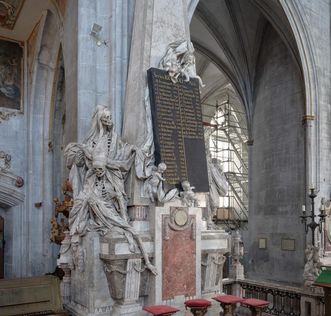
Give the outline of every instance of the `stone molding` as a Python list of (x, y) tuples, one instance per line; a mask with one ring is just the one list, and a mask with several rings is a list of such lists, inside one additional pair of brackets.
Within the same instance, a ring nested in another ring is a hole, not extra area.
[(22, 178), (16, 176), (9, 173), (1, 172), (0, 173), (0, 207), (5, 208), (9, 208), (19, 204), (23, 202), (25, 197), (25, 195), (19, 188), (20, 182)]
[(24, 185), (24, 180), (20, 177), (13, 174), (10, 169), (11, 167), (11, 155), (7, 154), (3, 151), (0, 151), (0, 207), (4, 208), (8, 208), (19, 204), (24, 201), (25, 194), (19, 189)]
[[(196, 220), (194, 215), (189, 215), (188, 212), (188, 208), (186, 207), (171, 207), (170, 210), (170, 215), (164, 215), (163, 218), (163, 239), (165, 240), (169, 240), (169, 228), (175, 231), (178, 231), (185, 230), (190, 227), (191, 227), (191, 239), (194, 240), (196, 239)], [(181, 226), (178, 222), (177, 218), (177, 214), (185, 214), (186, 217), (185, 222)]]

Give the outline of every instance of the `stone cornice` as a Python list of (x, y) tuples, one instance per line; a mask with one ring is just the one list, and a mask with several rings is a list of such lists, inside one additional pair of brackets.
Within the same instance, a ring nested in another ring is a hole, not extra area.
[(25, 194), (19, 189), (24, 185), (24, 181), (22, 178), (15, 175), (10, 171), (11, 165), (11, 156), (3, 151), (0, 151), (0, 207), (5, 208), (9, 208), (18, 204), (24, 201)]

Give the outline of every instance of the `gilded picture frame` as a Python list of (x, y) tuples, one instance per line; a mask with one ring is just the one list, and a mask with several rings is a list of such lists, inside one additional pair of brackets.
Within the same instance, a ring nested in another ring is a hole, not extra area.
[(24, 84), (24, 46), (22, 42), (0, 37), (0, 111), (10, 110), (14, 112), (23, 112)]

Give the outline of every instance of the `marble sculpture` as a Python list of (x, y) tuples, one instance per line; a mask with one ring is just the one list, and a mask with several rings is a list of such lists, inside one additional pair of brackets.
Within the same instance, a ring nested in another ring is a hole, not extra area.
[(178, 198), (178, 191), (176, 188), (172, 189), (167, 192), (166, 193), (163, 186), (163, 182), (166, 180), (163, 176), (163, 172), (164, 173), (167, 167), (165, 163), (161, 162), (157, 167), (153, 166), (151, 175), (145, 182), (147, 187), (146, 192), (147, 190), (149, 198), (153, 202), (158, 201), (162, 203), (168, 202), (175, 199), (176, 198)]
[(196, 75), (195, 67), (195, 63), (194, 48), (192, 42), (184, 40), (179, 40), (169, 44), (166, 53), (159, 63), (159, 68), (167, 71), (172, 81), (175, 83), (177, 82), (180, 75), (184, 76), (184, 80), (188, 82), (191, 78), (195, 78), (199, 80), (199, 85), (202, 87), (206, 86), (204, 85), (200, 76)]
[(73, 187), (74, 204), (69, 216), (69, 225), (71, 241), (75, 243), (76, 252), (81, 238), (89, 231), (98, 231), (102, 236), (113, 230), (124, 235), (128, 241), (130, 251), (135, 253), (137, 244), (143, 256), (147, 267), (152, 273), (156, 274), (156, 269), (150, 262), (140, 237), (129, 223), (127, 212), (127, 197), (124, 188), (125, 178), (134, 163), (137, 177), (144, 178), (144, 154), (136, 147), (122, 141), (114, 129), (111, 114), (107, 107), (98, 105), (92, 119), (92, 126), (86, 140), (82, 143), (70, 143), (65, 150), (65, 154), (70, 172), (69, 179)]

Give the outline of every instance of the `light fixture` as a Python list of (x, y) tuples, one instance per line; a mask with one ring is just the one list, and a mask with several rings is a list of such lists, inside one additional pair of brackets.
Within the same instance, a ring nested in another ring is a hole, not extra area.
[[(312, 185), (311, 187), (309, 196), (311, 200), (311, 215), (306, 215), (306, 208), (304, 204), (302, 207), (302, 214), (304, 215), (300, 216), (300, 217), (305, 226), (305, 231), (307, 235), (308, 232), (310, 227), (312, 235), (312, 245), (315, 246), (315, 235), (314, 233), (316, 228), (318, 228), (320, 233), (322, 233), (322, 225), (325, 220), (326, 215), (325, 210), (324, 199), (321, 200), (320, 214), (315, 216), (314, 200), (316, 197), (315, 189)], [(320, 218), (318, 222), (317, 223), (314, 218), (318, 216)], [(311, 223), (307, 224), (307, 219), (310, 218), (310, 222)]]
[(100, 35), (101, 29), (102, 31), (102, 26), (98, 25), (99, 24), (94, 23), (91, 29), (90, 36), (92, 36), (96, 41), (97, 46), (100, 47), (102, 45), (108, 46), (108, 42), (105, 40), (101, 39)]

